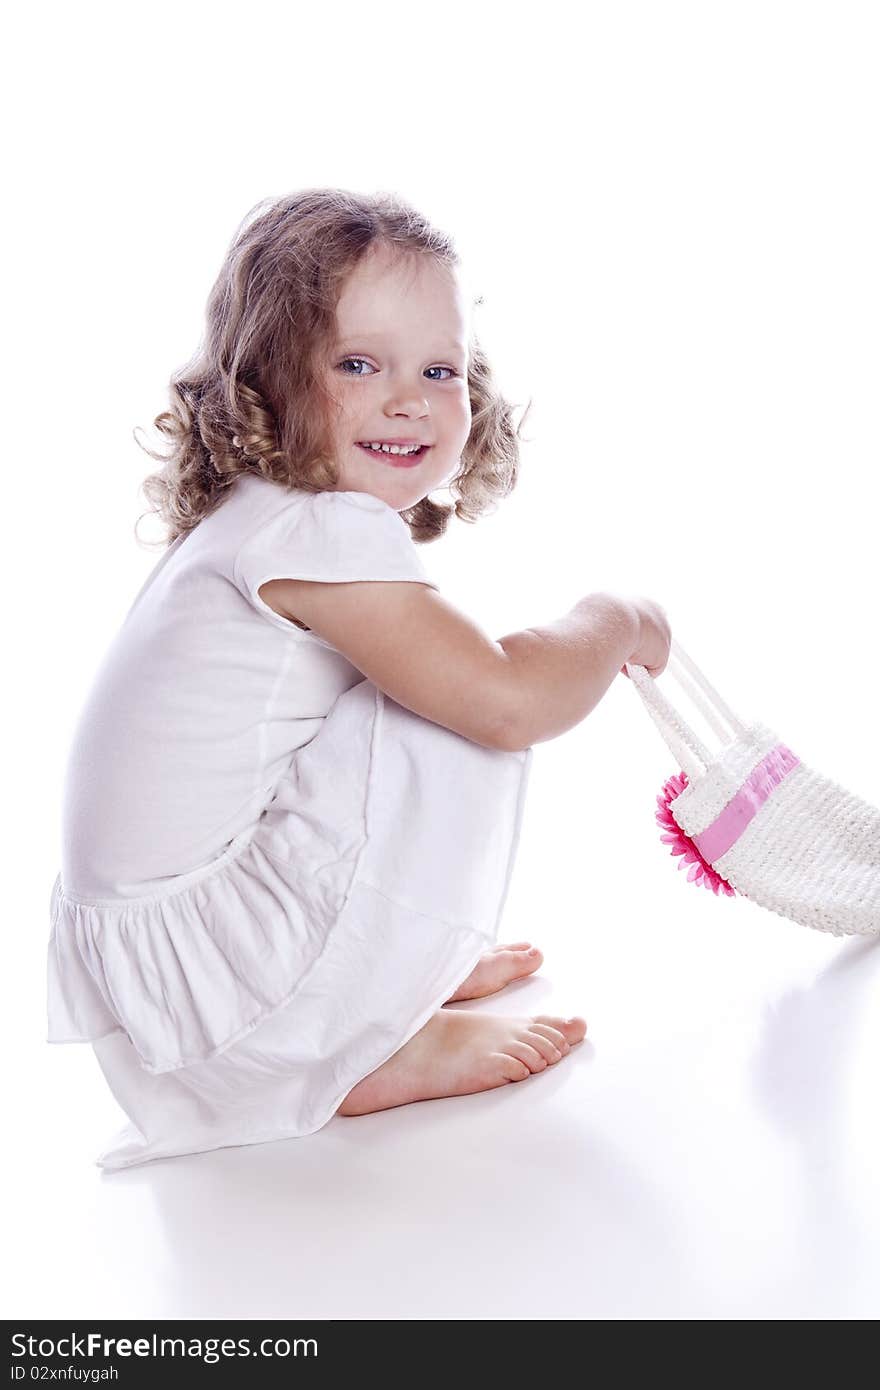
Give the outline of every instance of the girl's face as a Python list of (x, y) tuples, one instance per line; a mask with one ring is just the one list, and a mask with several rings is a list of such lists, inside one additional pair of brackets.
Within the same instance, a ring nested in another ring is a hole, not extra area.
[[(336, 335), (327, 364), (329, 388), (339, 407), (333, 427), (332, 445), (340, 476), (336, 490), (370, 493), (400, 512), (448, 482), (457, 471), (472, 423), (467, 381), (469, 313), (460, 278), (425, 253), (396, 260), (384, 244), (371, 249), (345, 282), (336, 310)], [(416, 444), (429, 446), (409, 459), (365, 446), (401, 442), (400, 447)]]

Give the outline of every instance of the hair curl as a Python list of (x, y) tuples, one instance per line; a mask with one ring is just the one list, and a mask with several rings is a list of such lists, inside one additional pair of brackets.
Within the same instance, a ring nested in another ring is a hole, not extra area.
[[(169, 386), (170, 408), (155, 417), (152, 425), (172, 443), (170, 453), (161, 455), (134, 440), (164, 467), (143, 480), (142, 491), (168, 530), (165, 546), (187, 533), (217, 508), (240, 474), (254, 472), (287, 487), (319, 492), (337, 486), (339, 474), (327, 443), (334, 404), (322, 380), (320, 362), (336, 327), (336, 306), (345, 280), (372, 246), (383, 243), (398, 252), (427, 254), (453, 270), (462, 263), (452, 240), (393, 192), (364, 195), (321, 187), (261, 201), (246, 214), (235, 233), (207, 302), (203, 339), (190, 361), (172, 375)], [(454, 502), (447, 506), (426, 497), (401, 513), (417, 543), (442, 536), (453, 514), (471, 523), (514, 489), (518, 474), (520, 428), (512, 425), (513, 406), (497, 391), (487, 359), (472, 331), (469, 347), (468, 386), (473, 421), (458, 471), (448, 486)]]

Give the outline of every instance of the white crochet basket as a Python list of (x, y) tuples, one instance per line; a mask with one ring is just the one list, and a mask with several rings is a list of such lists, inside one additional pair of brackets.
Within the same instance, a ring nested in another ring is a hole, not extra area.
[(707, 750), (642, 665), (626, 664), (626, 671), (683, 773), (667, 782), (656, 819), (673, 833), (662, 837), (690, 868), (688, 878), (729, 894), (735, 892), (796, 923), (836, 935), (880, 935), (880, 811), (806, 766), (769, 727), (755, 723), (746, 725), (734, 715), (679, 643), (672, 639), (668, 669), (723, 743), (714, 755)]

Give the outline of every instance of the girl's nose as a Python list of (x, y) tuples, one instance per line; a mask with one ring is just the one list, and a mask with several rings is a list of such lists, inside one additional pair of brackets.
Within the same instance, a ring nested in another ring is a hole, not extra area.
[(411, 419), (427, 418), (429, 412), (426, 401), (413, 397), (404, 397), (399, 395), (388, 399), (386, 403), (385, 412), (389, 416), (403, 415)]
[(388, 401), (385, 408), (393, 411), (404, 410), (418, 416), (428, 413), (428, 401), (416, 391), (393, 391), (388, 393)]
[(394, 383), (389, 385), (386, 400), (386, 414), (397, 414), (401, 413), (417, 417), (429, 414), (428, 402), (423, 388), (411, 379), (406, 381), (399, 379)]

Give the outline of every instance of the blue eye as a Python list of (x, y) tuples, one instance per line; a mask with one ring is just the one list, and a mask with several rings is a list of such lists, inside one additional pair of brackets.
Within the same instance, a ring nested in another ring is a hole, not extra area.
[[(340, 369), (344, 368), (347, 363), (359, 363), (368, 365), (363, 358), (352, 357), (346, 357), (339, 364)], [(454, 378), (459, 375), (454, 369), (443, 366), (427, 368), (428, 371), (449, 371)], [(345, 374), (352, 375), (358, 377), (365, 375), (359, 372), (346, 372)]]

